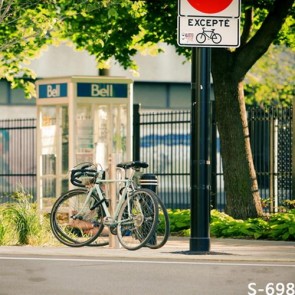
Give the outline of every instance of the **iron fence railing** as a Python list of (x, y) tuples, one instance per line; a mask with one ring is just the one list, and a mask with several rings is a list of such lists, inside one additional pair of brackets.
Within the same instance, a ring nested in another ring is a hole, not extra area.
[[(149, 162), (148, 172), (156, 174), (159, 183), (158, 192), (167, 207), (181, 209), (190, 207), (190, 111), (186, 110), (182, 111), (140, 112), (137, 106), (134, 113), (134, 159)], [(292, 190), (292, 108), (252, 108), (248, 108), (248, 118), (252, 150), (261, 196), (268, 205), (267, 210), (272, 212), (289, 199), (293, 199)], [(0, 203), (9, 201), (8, 196), (16, 191), (23, 190), (36, 198), (36, 119), (22, 119), (18, 120), (0, 120)], [(220, 154), (220, 142), (216, 131), (217, 136), (212, 145), (216, 151), (212, 160), (212, 172), (211, 187), (212, 205), (219, 210), (223, 211), (226, 200), (223, 181), (222, 160)]]
[[(135, 124), (135, 134), (140, 135), (140, 140), (135, 140), (140, 146), (137, 150), (136, 159), (140, 158), (150, 164), (148, 172), (152, 172), (157, 175), (159, 182), (158, 192), (167, 207), (172, 208), (190, 208), (190, 111), (168, 111), (166, 112), (141, 112)], [(292, 108), (271, 108), (265, 109), (250, 107), (248, 111), (248, 117), (252, 149), (253, 156), (259, 183), (261, 196), (267, 205), (266, 210), (273, 212), (288, 199), (292, 199)], [(220, 154), (220, 143), (217, 132), (211, 132), (217, 134), (212, 145), (216, 150), (212, 167), (212, 180), (211, 185), (212, 205), (219, 210), (223, 210), (226, 202), (223, 179), (222, 162)]]
[(5, 202), (9, 201), (9, 196), (16, 191), (23, 191), (35, 197), (36, 185), (36, 119), (18, 119), (16, 120), (0, 120), (0, 202)]

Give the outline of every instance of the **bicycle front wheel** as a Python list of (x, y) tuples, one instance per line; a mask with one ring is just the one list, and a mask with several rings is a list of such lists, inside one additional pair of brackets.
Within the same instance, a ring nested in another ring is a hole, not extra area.
[(158, 219), (155, 232), (147, 243), (146, 246), (152, 249), (157, 249), (163, 247), (166, 243), (169, 237), (170, 233), (170, 225), (169, 216), (165, 206), (161, 199), (158, 196), (157, 202), (158, 200), (158, 208), (159, 210)]
[(66, 193), (57, 199), (52, 209), (50, 217), (50, 223), (53, 234), (62, 244), (72, 247), (79, 247), (88, 245), (97, 240), (103, 229), (103, 210), (98, 198), (98, 197), (93, 194), (87, 199), (88, 193), (88, 189), (75, 189)]
[(158, 204), (157, 197), (153, 191), (146, 189), (140, 189), (131, 193), (129, 197), (124, 203), (121, 208), (119, 213), (118, 220), (117, 235), (120, 242), (123, 247), (129, 250), (136, 250), (144, 246), (146, 243), (152, 236), (154, 234), (158, 219)]

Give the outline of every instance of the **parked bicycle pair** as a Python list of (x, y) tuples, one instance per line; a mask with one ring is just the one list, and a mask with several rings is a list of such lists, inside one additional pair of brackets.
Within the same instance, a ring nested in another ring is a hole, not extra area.
[[(165, 245), (168, 239), (170, 230), (169, 219), (167, 211), (162, 201), (153, 190), (144, 187), (141, 180), (145, 177), (142, 169), (149, 167), (147, 163), (138, 161), (132, 161), (118, 164), (115, 179), (108, 179), (108, 171), (103, 170), (99, 165), (95, 165), (91, 163), (83, 163), (78, 165), (71, 170), (71, 175), (70, 179), (71, 183), (79, 188), (71, 190), (59, 197), (53, 205), (50, 217), (50, 223), (53, 234), (63, 244), (71, 247), (94, 246), (104, 246), (109, 244), (109, 233), (116, 235), (121, 245), (128, 250), (136, 250), (146, 246), (152, 249), (157, 249)], [(114, 209), (114, 214), (111, 214), (109, 208), (110, 201), (108, 184), (115, 183), (117, 192), (117, 203)]]

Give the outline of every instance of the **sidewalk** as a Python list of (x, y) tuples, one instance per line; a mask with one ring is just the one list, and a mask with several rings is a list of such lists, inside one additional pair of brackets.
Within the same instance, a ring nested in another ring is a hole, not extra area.
[(295, 264), (295, 242), (271, 241), (244, 240), (240, 239), (220, 239), (210, 238), (210, 254), (196, 254), (189, 251), (190, 244), (188, 238), (177, 238), (171, 237), (163, 248), (152, 250), (145, 247), (135, 251), (129, 251), (123, 248), (119, 248), (113, 249), (108, 246), (100, 247), (90, 247), (74, 248), (63, 246), (54, 247), (50, 246), (39, 247), (25, 246), (0, 246), (0, 256), (32, 255), (45, 256), (62, 256), (67, 258), (76, 257), (83, 257), (99, 259), (107, 258), (136, 260), (167, 260), (171, 259), (175, 260), (192, 261), (253, 262), (275, 262)]

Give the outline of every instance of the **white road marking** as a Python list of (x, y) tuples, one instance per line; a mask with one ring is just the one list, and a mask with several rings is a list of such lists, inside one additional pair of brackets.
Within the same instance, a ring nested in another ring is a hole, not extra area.
[(107, 263), (105, 262), (114, 263), (129, 263), (152, 264), (171, 264), (190, 265), (194, 265), (221, 266), (219, 265), (226, 266), (240, 266), (263, 267), (288, 267), (295, 268), (295, 264), (290, 264), (256, 263), (240, 263), (218, 262), (205, 262), (183, 261), (176, 261), (142, 260), (131, 260), (125, 259), (127, 260), (103, 259), (93, 259), (71, 258), (56, 258), (50, 257), (52, 258), (38, 257), (19, 257), (1, 256), (0, 260), (20, 260), (43, 261), (53, 261), (82, 262), (97, 262), (102, 263), (100, 262)]

